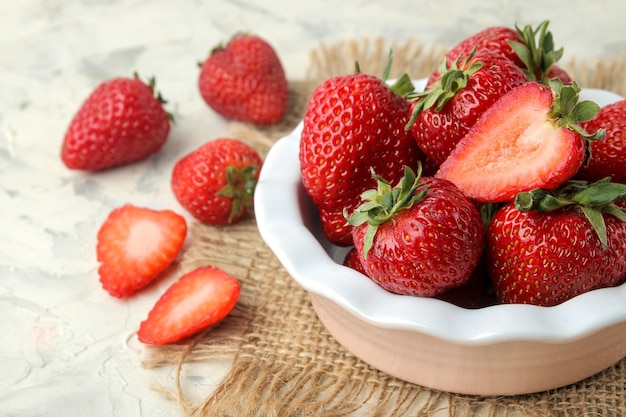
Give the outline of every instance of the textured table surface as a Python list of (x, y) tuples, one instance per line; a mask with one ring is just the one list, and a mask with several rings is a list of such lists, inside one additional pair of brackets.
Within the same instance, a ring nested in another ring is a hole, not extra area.
[[(267, 39), (278, 51), (290, 79), (304, 77), (310, 51), (322, 41), (328, 44), (346, 39), (382, 36), (391, 40), (417, 38), (426, 43), (451, 44), (489, 25), (535, 24), (548, 18), (558, 46), (565, 46), (566, 56), (586, 57), (593, 60), (626, 53), (626, 37), (622, 28), (626, 5), (622, 0), (596, 1), (501, 1), (463, 0), (414, 2), (410, 0), (372, 1), (231, 1), (103, 0), (61, 1), (19, 0), (0, 3), (0, 227), (0, 389), (0, 414), (4, 416), (178, 416), (178, 407), (149, 388), (153, 380), (167, 384), (172, 377), (171, 370), (148, 372), (140, 366), (146, 348), (136, 340), (135, 331), (159, 295), (175, 277), (167, 278), (128, 300), (115, 300), (103, 291), (98, 281), (94, 239), (99, 225), (111, 209), (127, 202), (182, 212), (169, 190), (169, 175), (175, 161), (204, 142), (226, 133), (227, 123), (205, 107), (196, 90), (197, 64), (215, 44), (240, 31), (251, 31)], [(98, 82), (114, 76), (128, 75), (137, 70), (146, 77), (152, 74), (178, 120), (163, 151), (146, 161), (94, 175), (66, 170), (59, 157), (62, 138), (68, 122), (84, 98)], [(221, 369), (198, 370), (197, 375), (190, 375), (190, 384), (205, 389), (218, 381)]]

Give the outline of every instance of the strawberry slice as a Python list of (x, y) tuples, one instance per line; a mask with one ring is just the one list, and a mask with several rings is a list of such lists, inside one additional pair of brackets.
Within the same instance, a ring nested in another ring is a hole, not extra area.
[(519, 192), (540, 188), (552, 190), (563, 184), (578, 171), (585, 159), (588, 141), (603, 138), (603, 132), (599, 131), (591, 135), (584, 131), (579, 124), (594, 117), (600, 106), (590, 101), (578, 101), (580, 88), (575, 84), (565, 86), (557, 79), (552, 79), (549, 86), (534, 82), (525, 83), (505, 94), (488, 109), (442, 164), (436, 176), (451, 181), (469, 197), (481, 202), (502, 202), (510, 200)]
[(141, 323), (137, 336), (142, 343), (160, 345), (176, 342), (199, 332), (223, 320), (236, 305), (240, 291), (240, 285), (239, 281), (222, 270), (211, 265), (197, 268), (183, 276), (162, 295), (148, 315), (147, 319)]
[(112, 211), (100, 228), (97, 238), (97, 259), (101, 263), (98, 270), (102, 287), (114, 296), (121, 298), (129, 295), (146, 285), (164, 271), (174, 260), (181, 249), (186, 237), (187, 229), (186, 219), (178, 214), (169, 210), (158, 211), (128, 204)]

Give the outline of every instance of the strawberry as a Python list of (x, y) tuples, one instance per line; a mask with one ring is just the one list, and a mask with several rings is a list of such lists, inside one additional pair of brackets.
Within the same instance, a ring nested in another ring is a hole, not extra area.
[(99, 84), (84, 102), (72, 120), (65, 135), (61, 151), (61, 159), (69, 169), (96, 171), (127, 164), (144, 159), (160, 150), (169, 136), (171, 116), (163, 109), (164, 99), (154, 91), (155, 82), (153, 77), (147, 85), (136, 76), (132, 78), (115, 78)]
[(182, 247), (186, 237), (187, 227), (185, 219), (175, 212), (168, 210), (159, 211), (127, 204), (113, 210), (101, 226), (97, 235), (97, 260), (101, 263), (98, 270), (102, 287), (114, 296), (121, 298), (129, 295), (143, 287), (160, 275), (175, 259)]
[(212, 50), (209, 56), (201, 65), (198, 82), (199, 91), (204, 101), (216, 112), (226, 118), (258, 125), (270, 125), (278, 123), (286, 113), (288, 96), (288, 83), (280, 60), (272, 46), (258, 36), (243, 34), (237, 34), (225, 46), (219, 45)]
[(385, 179), (375, 174), (379, 187), (363, 192), (363, 204), (346, 219), (353, 225), (353, 238), (363, 267), (371, 279), (387, 291), (404, 295), (435, 296), (455, 287), (466, 284), (479, 262), (483, 251), (483, 224), (477, 208), (450, 182), (432, 177), (421, 178), (419, 168), (417, 174), (406, 166), (404, 176), (393, 188)]
[(579, 123), (593, 118), (598, 111), (598, 105), (589, 101), (578, 102), (579, 88), (575, 85), (564, 86), (558, 79), (552, 79), (549, 86), (535, 82), (528, 82), (508, 92), (489, 108), (461, 141), (442, 165), (436, 177), (446, 179), (454, 183), (469, 197), (481, 202), (503, 202), (513, 199), (518, 192), (531, 190), (537, 188), (555, 189), (572, 177), (582, 165), (585, 159), (587, 140), (602, 138), (602, 131), (589, 135), (580, 127)]
[(439, 299), (467, 309), (475, 309), (497, 304), (491, 283), (483, 257), (467, 282), (461, 286), (450, 289), (436, 296)]
[(364, 269), (359, 256), (359, 252), (354, 246), (346, 255), (343, 262), (343, 265), (350, 268), (355, 270), (365, 275), (368, 275), (367, 271)]
[(513, 202), (507, 203), (495, 215), (489, 224), (486, 239), (488, 268), (499, 303), (525, 303), (546, 306), (557, 305), (577, 295), (598, 288), (619, 285), (626, 280), (626, 191), (626, 185), (602, 181), (592, 184), (582, 181), (569, 181), (563, 186), (553, 192), (541, 189), (520, 193)]
[(347, 224), (343, 215), (344, 209), (352, 211), (360, 204), (360, 193), (376, 185), (370, 174), (370, 168), (394, 182), (402, 177), (403, 165), (414, 167), (423, 155), (409, 132), (405, 131), (404, 127), (408, 121), (409, 103), (403, 96), (406, 91), (410, 91), (414, 88), (406, 74), (390, 87), (385, 82), (388, 66), (383, 79), (359, 72), (333, 77), (320, 84), (311, 95), (304, 118), (299, 151), (300, 165), (304, 187), (319, 210), (323, 231), (328, 240), (340, 246), (352, 245), (351, 225)]
[(175, 196), (181, 205), (198, 220), (204, 223), (214, 225), (221, 225), (234, 222), (242, 218), (253, 205), (253, 195), (262, 164), (262, 159), (258, 152), (251, 146), (237, 139), (229, 138), (219, 138), (206, 143), (182, 158), (175, 164), (171, 179), (171, 187)]
[(221, 321), (230, 313), (237, 303), (240, 292), (240, 284), (237, 279), (218, 268), (211, 266), (199, 267), (184, 275), (163, 293), (150, 312), (145, 320), (141, 323), (137, 334), (140, 341), (147, 344), (160, 345), (177, 342), (215, 325)]
[(613, 182), (626, 183), (626, 100), (620, 100), (620, 101), (604, 106), (599, 112), (594, 119), (580, 125), (588, 132), (596, 131), (602, 128), (605, 132), (605, 139), (591, 142), (590, 146), (591, 152), (587, 165), (583, 166), (577, 175), (579, 178), (591, 181), (596, 181), (606, 177), (611, 177)]
[(407, 125), (421, 150), (438, 164), (442, 164), (458, 143), (486, 110), (492, 106), (503, 94), (528, 81), (527, 75), (510, 60), (500, 55), (483, 52), (469, 55), (465, 58), (452, 62), (448, 65), (445, 60), (439, 69), (442, 77), (431, 85), (426, 91), (408, 96), (413, 103), (411, 111), (411, 119)]
[[(453, 63), (477, 53), (481, 54), (486, 51), (487, 54), (500, 55), (511, 60), (517, 67), (522, 67), (523, 63), (519, 58), (514, 49), (510, 46), (510, 42), (522, 42), (519, 33), (513, 28), (502, 26), (488, 27), (462, 40), (449, 50), (446, 54), (443, 61), (445, 63)], [(439, 66), (429, 77), (427, 84), (429, 86), (441, 78), (441, 75), (446, 72)]]
[[(548, 78), (559, 77), (564, 84), (570, 84), (572, 80), (568, 73), (555, 63), (563, 56), (563, 47), (555, 51), (552, 34), (548, 31), (549, 21), (544, 21), (535, 28), (527, 24), (523, 29), (516, 25), (515, 29), (504, 26), (498, 26), (488, 27), (464, 39), (452, 48), (445, 56), (445, 62), (454, 62), (463, 57), (467, 57), (476, 52), (501, 55), (509, 59), (516, 65), (525, 72), (529, 80), (546, 82)], [(440, 78), (441, 73), (436, 69), (430, 76), (427, 84), (430, 85)]]

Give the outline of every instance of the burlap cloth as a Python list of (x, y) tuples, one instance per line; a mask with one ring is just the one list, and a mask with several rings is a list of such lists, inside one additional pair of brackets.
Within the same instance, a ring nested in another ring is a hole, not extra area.
[[(218, 266), (242, 280), (242, 291), (239, 303), (229, 317), (218, 326), (181, 345), (150, 349), (144, 364), (146, 368), (170, 366), (175, 374), (173, 385), (156, 387), (179, 403), (182, 416), (270, 417), (350, 416), (626, 416), (626, 360), (577, 384), (543, 393), (519, 396), (487, 398), (441, 392), (402, 381), (374, 369), (349, 353), (330, 336), (315, 315), (306, 292), (294, 282), (259, 236), (254, 219), (251, 217), (237, 224), (220, 228), (197, 224), (191, 225), (190, 244), (180, 260), (183, 272), (207, 263)], [(233, 124), (230, 134), (251, 143), (264, 155), (276, 139), (292, 130), (302, 117), (309, 94), (318, 83), (331, 76), (353, 72), (356, 59), (364, 72), (381, 75), (391, 47), (395, 54), (392, 78), (406, 71), (413, 79), (427, 76), (446, 50), (442, 47), (424, 47), (417, 41), (388, 42), (378, 39), (342, 42), (331, 47), (323, 44), (311, 52), (311, 61), (306, 80), (291, 81), (291, 99), (290, 112), (282, 124), (269, 129), (258, 129), (241, 124)], [(581, 86), (609, 89), (626, 96), (625, 57), (593, 63), (572, 59), (564, 64)], [(201, 363), (221, 362), (226, 362), (227, 373), (216, 388), (207, 389), (206, 398), (190, 400), (181, 382), (186, 372)]]

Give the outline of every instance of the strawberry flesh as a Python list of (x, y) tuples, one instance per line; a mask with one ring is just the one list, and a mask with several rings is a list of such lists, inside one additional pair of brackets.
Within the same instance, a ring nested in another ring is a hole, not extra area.
[(100, 228), (97, 239), (97, 258), (100, 263), (98, 270), (102, 287), (114, 296), (121, 298), (129, 295), (146, 285), (162, 273), (175, 259), (183, 245), (187, 231), (186, 220), (180, 215), (169, 210), (158, 211), (129, 204), (122, 207), (114, 209)]
[(567, 128), (558, 126), (549, 119), (549, 114), (554, 98), (552, 90), (547, 86), (534, 82), (529, 82), (508, 92), (485, 112), (483, 116), (458, 144), (449, 157), (442, 165), (436, 176), (451, 181), (469, 197), (481, 202), (502, 202), (510, 200), (519, 192), (536, 188), (555, 189), (575, 174), (582, 164), (585, 156), (585, 141), (579, 134)]
[(220, 322), (227, 316), (237, 303), (240, 292), (240, 285), (239, 281), (222, 270), (212, 266), (204, 266), (196, 269), (184, 275), (162, 295), (148, 315), (147, 319), (142, 322), (138, 331), (138, 337), (140, 341), (147, 344), (160, 345), (176, 342), (202, 331)]

